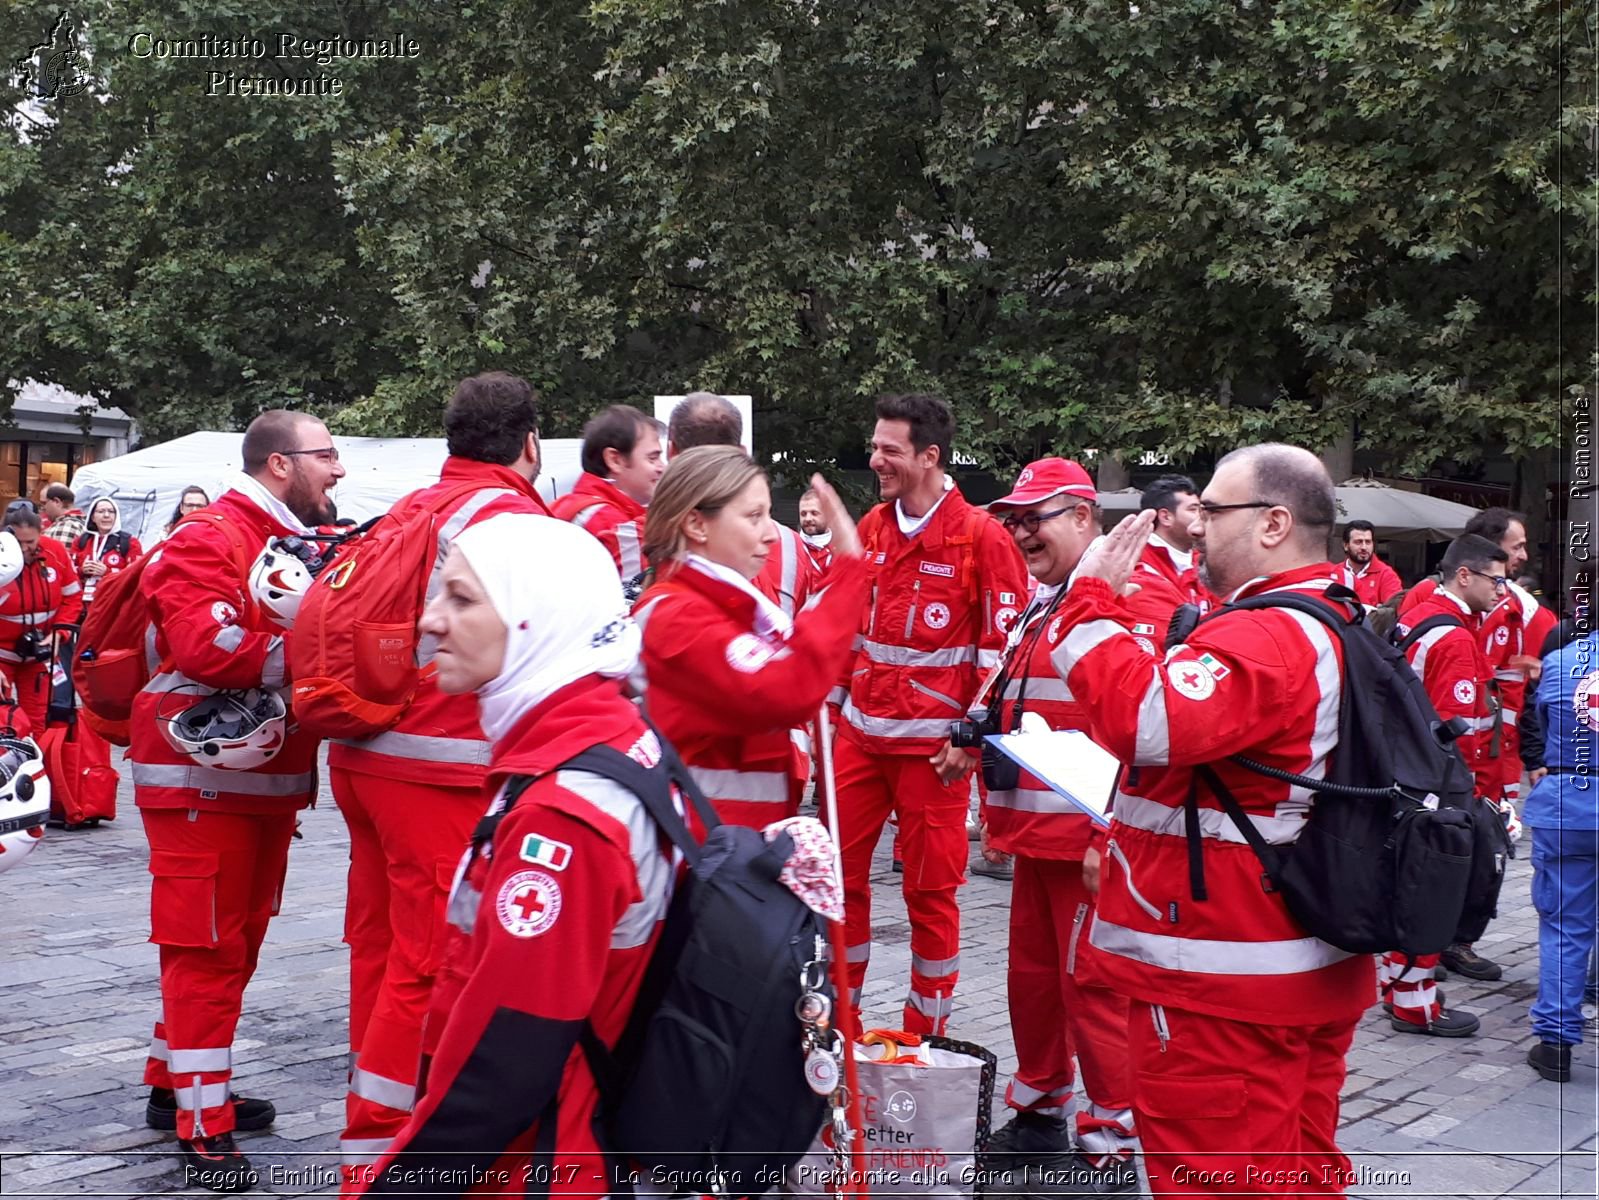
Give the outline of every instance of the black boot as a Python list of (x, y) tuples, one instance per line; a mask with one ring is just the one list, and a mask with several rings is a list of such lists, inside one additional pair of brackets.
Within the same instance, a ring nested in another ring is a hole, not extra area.
[(1471, 1014), (1454, 1011), (1441, 1011), (1426, 1024), (1414, 1023), (1396, 1015), (1391, 1017), (1390, 1024), (1397, 1031), (1441, 1037), (1467, 1037), (1475, 1034), (1480, 1026), (1479, 1018)]
[[(271, 1126), (275, 1119), (275, 1106), (268, 1100), (235, 1096), (232, 1101), (235, 1117), (235, 1129), (241, 1132), (253, 1132), (263, 1130)], [(172, 1131), (177, 1129), (177, 1106), (173, 1090), (153, 1087), (146, 1107), (146, 1124), (151, 1129)]]
[(1542, 1041), (1528, 1050), (1527, 1062), (1543, 1079), (1558, 1083), (1568, 1082), (1571, 1077), (1571, 1047), (1567, 1045)]
[(211, 1137), (178, 1142), (184, 1161), (184, 1181), (186, 1186), (200, 1186), (216, 1192), (242, 1192), (257, 1185), (257, 1175), (247, 1159), (237, 1147), (231, 1131)]
[(1503, 970), (1500, 965), (1478, 955), (1470, 945), (1457, 943), (1444, 950), (1441, 955), (1441, 964), (1450, 971), (1478, 981), (1497, 981), (1503, 976)]

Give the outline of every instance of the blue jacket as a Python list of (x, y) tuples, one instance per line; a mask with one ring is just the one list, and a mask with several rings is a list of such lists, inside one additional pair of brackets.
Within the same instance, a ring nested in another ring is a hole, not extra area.
[(1543, 659), (1541, 677), (1533, 700), (1544, 737), (1543, 763), (1551, 772), (1533, 788), (1524, 807), (1523, 820), (1532, 827), (1550, 830), (1560, 828), (1590, 830), (1599, 829), (1599, 632), (1588, 632), (1553, 651)]

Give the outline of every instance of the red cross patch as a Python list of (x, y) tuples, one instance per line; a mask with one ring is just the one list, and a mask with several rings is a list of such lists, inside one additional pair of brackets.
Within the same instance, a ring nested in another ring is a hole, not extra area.
[(1175, 661), (1167, 665), (1168, 677), (1174, 689), (1182, 695), (1196, 701), (1206, 700), (1215, 692), (1216, 682), (1211, 672), (1204, 663), (1196, 661)]
[(1584, 728), (1594, 732), (1599, 732), (1599, 670), (1590, 673), (1579, 682), (1574, 694), (1574, 708), (1577, 719)]
[(503, 883), (496, 899), (496, 912), (502, 927), (513, 936), (523, 938), (539, 936), (553, 926), (561, 911), (562, 895), (560, 886), (554, 877), (542, 870), (525, 870), (514, 873)]

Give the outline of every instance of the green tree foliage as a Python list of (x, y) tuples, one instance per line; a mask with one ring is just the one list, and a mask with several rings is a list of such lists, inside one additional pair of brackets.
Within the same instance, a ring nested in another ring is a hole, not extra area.
[[(550, 396), (552, 432), (571, 433), (599, 403), (697, 387), (755, 394), (762, 450), (820, 462), (861, 445), (874, 392), (933, 387), (957, 400), (964, 446), (985, 462), (1010, 464), (1049, 450), (1156, 448), (1182, 458), (1269, 436), (1322, 447), (1352, 428), (1396, 471), (1492, 453), (1538, 454), (1556, 438), (1560, 395), (1588, 380), (1593, 351), (1593, 10), (1528, 0), (1147, 0), (897, 0), (828, 5), (812, 0), (510, 0), (490, 5), (197, 5), (84, 4), (101, 102), (63, 101), (54, 125), (0, 145), (0, 266), (11, 375), (31, 374), (112, 399), (163, 431), (241, 420), (262, 405), (298, 398), (327, 408), (346, 432), (432, 432), (452, 380), (492, 365), (522, 371)], [(198, 96), (195, 64), (135, 62), (115, 48), (138, 25), (411, 33), (423, 44), (416, 60), (340, 64), (346, 96), (281, 103)]]

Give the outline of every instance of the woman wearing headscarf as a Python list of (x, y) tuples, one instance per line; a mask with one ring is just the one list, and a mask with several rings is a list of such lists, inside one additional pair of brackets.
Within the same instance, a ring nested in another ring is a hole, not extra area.
[(103, 497), (93, 502), (87, 516), (87, 527), (72, 546), (74, 562), (82, 581), (85, 615), (100, 580), (124, 570), (143, 553), (140, 543), (121, 527), (120, 510), (111, 498)]
[[(425, 1029), (419, 1100), (410, 1120), (381, 1159), (345, 1189), (355, 1195), (525, 1194), (533, 1190), (601, 1195), (610, 1190), (592, 1127), (599, 1094), (578, 1041), (587, 1024), (608, 1048), (613, 1047), (629, 1015), (673, 889), (674, 865), (638, 797), (605, 778), (561, 765), (598, 744), (610, 746), (651, 767), (660, 758), (660, 745), (622, 689), (637, 660), (638, 630), (627, 614), (618, 576), (606, 550), (585, 531), (551, 518), (519, 513), (491, 517), (456, 536), (442, 572), (442, 587), (421, 618), (420, 631), (437, 640), (437, 682), (446, 693), (474, 692), (492, 749), (486, 788), (490, 819), (500, 814), (490, 840), (466, 854), (448, 903), (443, 957)], [(505, 1184), (469, 1187), (472, 1177)]]
[(644, 631), (645, 704), (656, 726), (678, 752), (724, 822), (760, 828), (796, 813), (808, 766), (789, 735), (812, 717), (845, 668), (866, 602), (868, 579), (854, 523), (833, 489), (818, 475), (811, 480), (833, 533), (834, 560), (824, 589), (792, 619), (752, 585), (779, 536), (770, 514), (770, 489), (765, 472), (738, 447), (697, 447), (673, 458), (656, 489), (646, 521), (645, 552), (657, 576), (634, 610)]

